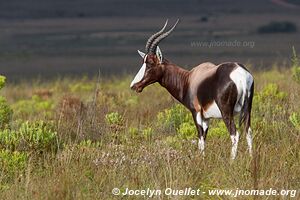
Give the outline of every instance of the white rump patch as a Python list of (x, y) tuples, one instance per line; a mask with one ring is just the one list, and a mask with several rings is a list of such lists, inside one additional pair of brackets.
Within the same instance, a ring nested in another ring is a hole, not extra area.
[(231, 155), (231, 159), (235, 159), (237, 154), (237, 150), (239, 138), (239, 134), (237, 131), (235, 136), (233, 135), (231, 135), (232, 145)]
[(222, 116), (220, 110), (215, 101), (214, 101), (206, 111), (203, 111), (203, 114), (205, 118), (222, 118)]
[(253, 143), (252, 138), (252, 131), (250, 127), (249, 128), (247, 132), (246, 139), (247, 139), (248, 149), (250, 156), (252, 156), (252, 141)]
[(244, 104), (246, 95), (248, 92), (248, 97), (250, 96), (250, 92), (251, 86), (253, 82), (253, 78), (251, 74), (242, 67), (240, 66), (238, 66), (235, 70), (231, 72), (230, 77), (231, 79), (235, 84), (237, 88), (238, 95), (237, 96), (237, 101), (234, 110), (236, 113), (240, 112)]
[(135, 84), (139, 82), (143, 79), (146, 69), (146, 65), (145, 61), (147, 57), (148, 56), (145, 56), (143, 65), (142, 66), (131, 83), (130, 86), (131, 87)]

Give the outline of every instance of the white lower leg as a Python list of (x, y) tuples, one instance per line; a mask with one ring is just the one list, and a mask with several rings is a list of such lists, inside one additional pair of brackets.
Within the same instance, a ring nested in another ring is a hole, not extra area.
[(247, 132), (246, 139), (247, 139), (248, 149), (250, 156), (252, 156), (252, 131), (250, 127), (249, 127)]
[(203, 136), (201, 136), (198, 143), (198, 147), (200, 151), (201, 154), (204, 155), (205, 142)]
[(238, 144), (239, 138), (239, 134), (240, 133), (236, 132), (236, 135), (231, 135), (232, 145), (231, 155), (231, 159), (235, 159), (236, 157)]

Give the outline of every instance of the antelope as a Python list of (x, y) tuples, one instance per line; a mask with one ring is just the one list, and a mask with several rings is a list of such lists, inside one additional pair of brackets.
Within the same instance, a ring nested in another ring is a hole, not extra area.
[(142, 66), (130, 84), (130, 88), (138, 93), (142, 92), (144, 88), (151, 84), (157, 82), (163, 87), (177, 100), (182, 104), (191, 112), (198, 134), (198, 147), (202, 155), (204, 155), (205, 142), (209, 127), (209, 122), (211, 118), (222, 118), (229, 132), (232, 143), (231, 154), (231, 160), (236, 158), (239, 136), (234, 119), (235, 114), (239, 114), (239, 127), (243, 124), (250, 156), (252, 156), (252, 133), (250, 125), (251, 111), (254, 88), (254, 82), (253, 77), (250, 72), (246, 69), (244, 65), (234, 62), (230, 62), (222, 63), (218, 65), (208, 62), (203, 63), (195, 67), (189, 71), (180, 67), (164, 58), (158, 44), (169, 35), (175, 28), (179, 21), (178, 19), (175, 24), (168, 31), (164, 32), (168, 22), (168, 19), (161, 30), (151, 36), (148, 40), (145, 48), (146, 54), (138, 50), (139, 55), (142, 57)]

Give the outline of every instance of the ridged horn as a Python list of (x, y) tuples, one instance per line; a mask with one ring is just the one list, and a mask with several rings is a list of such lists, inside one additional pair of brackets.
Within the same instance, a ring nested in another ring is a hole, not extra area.
[(168, 22), (168, 19), (167, 19), (162, 29), (156, 33), (149, 37), (149, 38), (146, 44), (145, 49), (146, 53), (148, 53), (151, 45), (154, 40), (162, 34), (166, 27)]
[(151, 45), (149, 49), (149, 52), (155, 53), (157, 47), (159, 43), (160, 42), (170, 34), (175, 28), (179, 21), (179, 19), (177, 19), (177, 20), (173, 27), (168, 31), (160, 35), (156, 38), (154, 40)]

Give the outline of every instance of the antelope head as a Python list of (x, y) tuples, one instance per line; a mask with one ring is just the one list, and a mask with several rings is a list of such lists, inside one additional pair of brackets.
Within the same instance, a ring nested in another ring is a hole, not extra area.
[(140, 69), (133, 80), (130, 85), (130, 88), (134, 90), (139, 93), (147, 86), (156, 82), (160, 80), (163, 75), (164, 70), (163, 67), (163, 58), (162, 53), (158, 45), (161, 41), (169, 35), (175, 28), (179, 20), (177, 20), (174, 26), (168, 31), (164, 33), (164, 31), (167, 25), (168, 21), (169, 20), (167, 20), (162, 29), (158, 32), (152, 35), (147, 41), (145, 49), (147, 53), (144, 53), (138, 50), (139, 55), (142, 57), (142, 65)]

